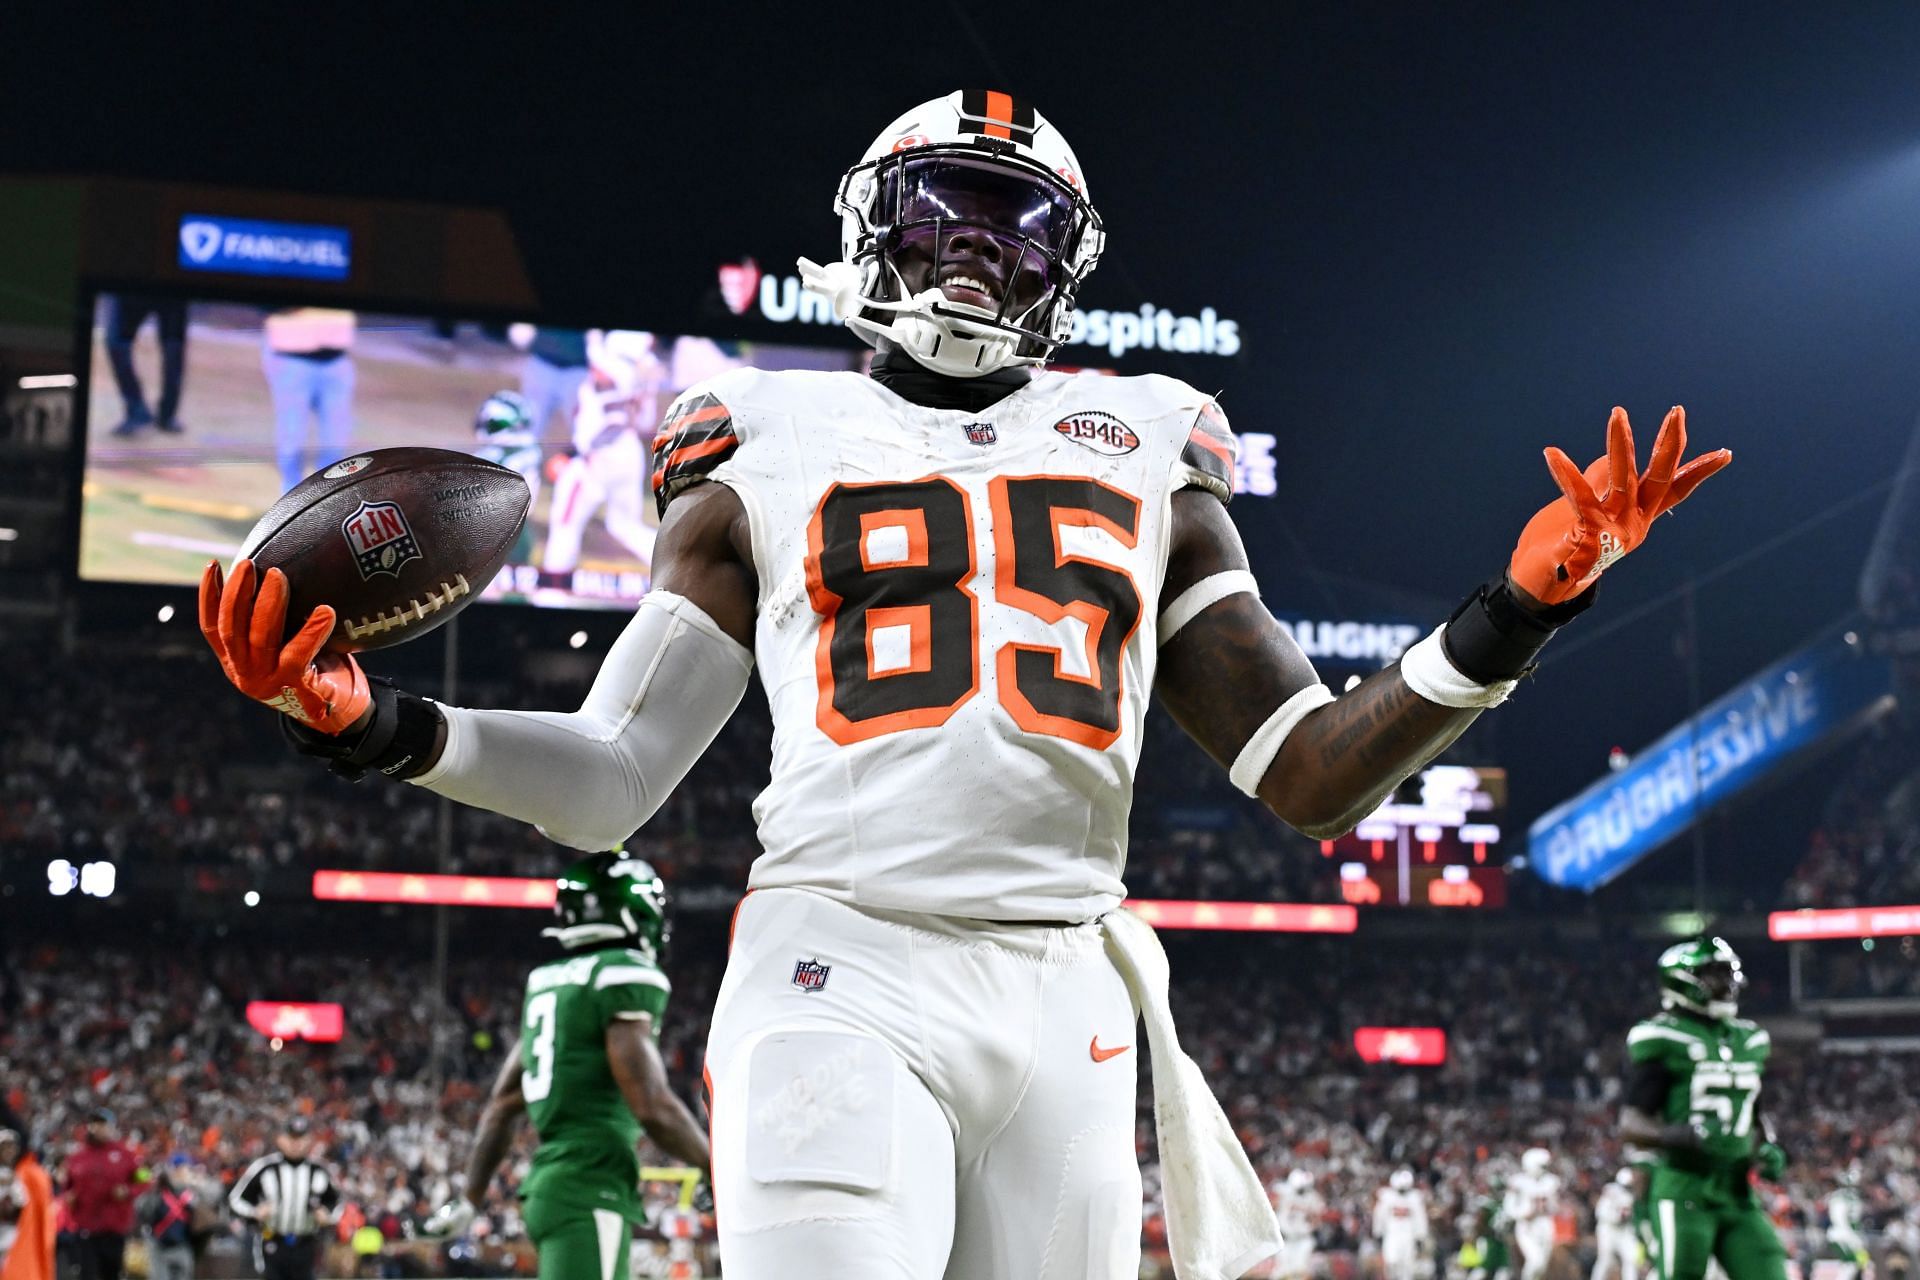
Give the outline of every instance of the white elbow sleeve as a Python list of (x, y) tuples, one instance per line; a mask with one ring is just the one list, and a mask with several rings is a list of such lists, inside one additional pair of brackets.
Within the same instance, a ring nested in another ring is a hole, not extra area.
[(445, 708), (447, 742), (436, 766), (411, 781), (435, 793), (531, 823), (556, 842), (584, 850), (604, 850), (625, 838), (652, 816), (714, 738), (744, 696), (753, 656), (698, 607), (674, 593), (654, 590), (644, 600), (608, 654), (582, 707), (572, 714)]

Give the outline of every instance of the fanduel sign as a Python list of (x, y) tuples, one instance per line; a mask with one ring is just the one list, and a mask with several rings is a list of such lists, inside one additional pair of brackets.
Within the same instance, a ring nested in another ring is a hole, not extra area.
[[(1222, 317), (1211, 307), (1202, 307), (1197, 315), (1184, 315), (1147, 303), (1132, 311), (1076, 310), (1067, 344), (1099, 348), (1115, 359), (1135, 350), (1157, 350), (1177, 353), (1232, 357), (1243, 349), (1238, 321)], [(752, 258), (719, 267), (721, 294), (729, 309), (742, 316), (752, 312), (773, 323), (837, 324), (828, 300), (805, 289), (797, 276), (780, 276), (764, 273)]]
[(1883, 658), (1864, 655), (1837, 639), (1812, 646), (1760, 672), (1640, 753), (1627, 768), (1599, 782), (1541, 817), (1529, 828), (1529, 855), (1536, 871), (1553, 884), (1590, 891), (1608, 883), (1654, 849), (1686, 830), (1701, 811), (1743, 791), (1795, 754), (1821, 740), (1890, 691), (1890, 674)]
[(345, 281), (349, 275), (351, 235), (347, 228), (187, 214), (180, 221), (177, 265), (187, 270), (335, 281)]

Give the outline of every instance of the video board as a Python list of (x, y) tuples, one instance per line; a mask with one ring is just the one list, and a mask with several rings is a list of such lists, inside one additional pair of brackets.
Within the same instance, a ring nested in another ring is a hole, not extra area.
[[(648, 489), (649, 446), (667, 408), (684, 387), (731, 368), (855, 370), (866, 360), (865, 349), (723, 341), (696, 335), (448, 321), (320, 306), (272, 308), (225, 301), (100, 294), (93, 316), (79, 558), (80, 575), (89, 580), (185, 585), (195, 582), (208, 559), (230, 560), (259, 516), (302, 476), (346, 456), (388, 446), (417, 445), (467, 450), (520, 470), (536, 493), (525, 531), (483, 599), (566, 607), (630, 607), (648, 588), (657, 518)], [(523, 430), (487, 428), (481, 412), (504, 391), (518, 397), (528, 421)]]

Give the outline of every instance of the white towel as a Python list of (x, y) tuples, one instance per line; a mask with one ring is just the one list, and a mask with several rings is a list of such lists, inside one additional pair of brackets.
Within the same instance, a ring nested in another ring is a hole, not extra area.
[(1107, 950), (1126, 982), (1144, 1024), (1151, 1053), (1156, 1124), (1170, 1250), (1177, 1280), (1233, 1280), (1281, 1248), (1282, 1238), (1267, 1194), (1197, 1064), (1180, 1048), (1169, 1005), (1169, 965), (1152, 927), (1123, 908), (1103, 917)]

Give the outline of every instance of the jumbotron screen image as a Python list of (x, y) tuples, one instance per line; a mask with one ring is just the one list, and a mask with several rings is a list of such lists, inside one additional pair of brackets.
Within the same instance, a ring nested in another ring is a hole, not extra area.
[(647, 591), (657, 519), (649, 492), (649, 447), (665, 410), (686, 386), (733, 367), (855, 369), (868, 353), (854, 348), (735, 343), (694, 335), (459, 322), (322, 307), (265, 308), (237, 303), (101, 294), (95, 304), (79, 561), (83, 579), (181, 585), (195, 582), (208, 559), (231, 560), (254, 523), (279, 495), (309, 473), (355, 453), (405, 444), (472, 451), (522, 472), (536, 495), (520, 540), (482, 598), (553, 606), (628, 608)]

